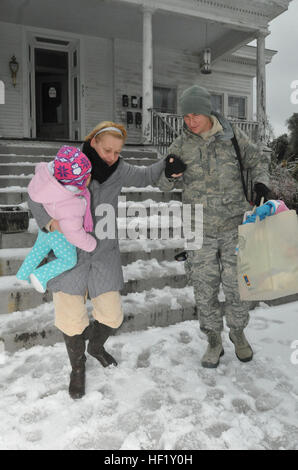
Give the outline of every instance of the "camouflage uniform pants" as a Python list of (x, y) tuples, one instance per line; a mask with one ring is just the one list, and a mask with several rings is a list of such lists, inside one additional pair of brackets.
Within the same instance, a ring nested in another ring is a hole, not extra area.
[[(237, 270), (237, 258), (235, 251), (238, 241), (238, 233), (237, 229), (225, 232), (214, 238), (205, 236), (202, 248), (196, 251), (190, 252), (189, 257), (185, 264), (186, 273), (188, 274), (194, 289), (195, 299), (198, 313), (198, 317), (202, 331), (206, 332), (209, 330), (222, 331), (223, 327), (223, 317), (225, 314), (227, 326), (231, 328), (243, 329), (247, 326), (249, 319), (249, 311), (250, 303), (241, 301), (238, 293)], [(218, 296), (220, 284), (222, 282), (225, 298), (225, 302), (219, 302)]]

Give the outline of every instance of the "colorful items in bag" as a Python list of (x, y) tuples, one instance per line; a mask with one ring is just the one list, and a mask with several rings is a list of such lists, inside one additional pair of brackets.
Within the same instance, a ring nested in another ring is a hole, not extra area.
[(290, 210), (288, 208), (282, 200), (270, 200), (261, 206), (257, 207), (254, 213), (252, 214), (248, 213), (245, 218), (243, 224), (252, 223), (256, 222), (256, 216), (260, 217), (260, 220), (263, 220), (268, 216), (274, 215), (284, 211)]

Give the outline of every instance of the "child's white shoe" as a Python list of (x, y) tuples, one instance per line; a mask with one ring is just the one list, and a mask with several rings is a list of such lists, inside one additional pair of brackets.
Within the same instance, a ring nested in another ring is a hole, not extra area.
[(38, 279), (34, 274), (30, 274), (30, 279), (32, 284), (36, 291), (40, 292), (41, 293), (45, 293), (46, 291), (46, 290)]

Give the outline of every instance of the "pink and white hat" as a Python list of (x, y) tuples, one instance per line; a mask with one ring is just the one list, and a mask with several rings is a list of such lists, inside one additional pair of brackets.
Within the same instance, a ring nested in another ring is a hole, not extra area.
[(90, 161), (86, 155), (78, 148), (73, 147), (69, 146), (62, 146), (58, 152), (54, 161), (54, 177), (61, 183), (65, 185), (72, 185), (82, 189), (85, 187), (88, 178), (91, 172), (92, 166)]

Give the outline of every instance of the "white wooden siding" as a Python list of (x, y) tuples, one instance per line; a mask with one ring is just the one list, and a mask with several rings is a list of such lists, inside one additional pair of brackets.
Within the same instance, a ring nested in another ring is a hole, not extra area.
[(113, 41), (106, 39), (90, 37), (86, 37), (82, 40), (83, 46), (83, 52), (85, 72), (85, 112), (86, 134), (90, 132), (100, 121), (107, 120), (113, 120), (113, 116), (114, 112), (113, 107)]
[[(5, 89), (5, 104), (0, 104), (0, 136), (11, 137), (24, 137), (23, 120), (23, 80), (22, 76), (23, 72), (22, 59), (22, 26), (0, 22), (0, 80), (4, 81)], [(17, 82), (16, 87), (13, 87), (9, 68), (9, 62), (14, 54), (19, 64), (19, 70), (17, 74)]]
[[(114, 60), (115, 66), (114, 70), (115, 84), (115, 120), (126, 125), (126, 114), (128, 110), (134, 113), (142, 111), (138, 108), (131, 108), (131, 96), (137, 96), (138, 98), (142, 96), (142, 45), (138, 43), (116, 39), (114, 43)], [(141, 129), (137, 129), (135, 123), (127, 128), (128, 134), (127, 143), (141, 143)], [(128, 95), (129, 99), (129, 107), (122, 107), (122, 95)]]

